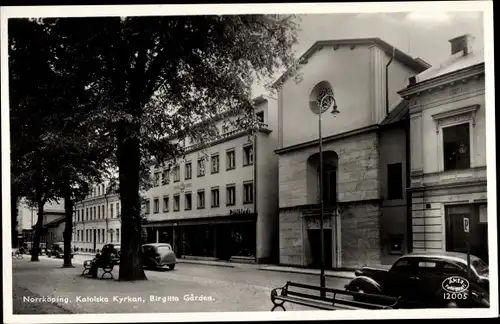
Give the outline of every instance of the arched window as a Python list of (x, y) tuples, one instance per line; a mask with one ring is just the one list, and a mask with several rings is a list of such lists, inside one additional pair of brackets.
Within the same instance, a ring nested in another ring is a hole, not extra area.
[[(316, 114), (320, 112), (319, 106), (323, 103), (323, 107), (328, 107), (332, 104), (333, 98), (333, 89), (328, 81), (322, 81), (317, 84), (312, 90), (309, 97), (309, 105), (312, 112)], [(330, 95), (329, 99), (323, 100), (327, 95)]]

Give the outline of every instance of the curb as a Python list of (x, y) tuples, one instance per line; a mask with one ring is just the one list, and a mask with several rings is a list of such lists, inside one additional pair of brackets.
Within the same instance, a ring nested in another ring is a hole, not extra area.
[[(228, 264), (207, 262), (202, 261), (198, 260), (177, 259), (177, 263), (197, 264), (201, 265), (218, 267), (235, 268), (248, 268), (263, 271), (281, 272), (288, 273), (293, 273), (309, 275), (319, 275), (319, 273), (301, 268), (297, 269), (284, 268), (282, 269), (274, 267), (268, 269), (266, 265), (260, 265), (241, 263)], [(354, 272), (352, 275), (348, 275), (333, 273), (325, 272), (326, 277), (346, 279), (355, 279)], [(93, 256), (96, 254), (90, 253), (80, 253), (77, 255), (88, 255)]]
[[(291, 273), (303, 274), (310, 275), (319, 275), (319, 273), (311, 272), (298, 269), (280, 269), (272, 268), (274, 269), (259, 268), (259, 270), (264, 271), (282, 272)], [(336, 278), (347, 279), (351, 279), (355, 278), (355, 276), (345, 275), (325, 272), (325, 276), (327, 277)]]

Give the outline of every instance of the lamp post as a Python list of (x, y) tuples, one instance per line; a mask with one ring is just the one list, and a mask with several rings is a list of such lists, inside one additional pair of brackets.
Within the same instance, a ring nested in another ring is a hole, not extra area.
[(322, 136), (322, 127), (321, 118), (322, 114), (328, 110), (333, 107), (333, 109), (331, 113), (335, 115), (339, 113), (337, 109), (336, 101), (332, 94), (325, 94), (319, 103), (318, 123), (319, 143), (319, 160), (320, 158), (319, 167), (319, 173), (320, 216), (320, 230), (321, 252), (320, 288), (321, 286), (320, 295), (321, 297), (325, 297), (326, 293), (324, 289), (326, 287), (325, 268), (325, 258), (324, 235), (324, 208), (323, 185), (323, 159)]

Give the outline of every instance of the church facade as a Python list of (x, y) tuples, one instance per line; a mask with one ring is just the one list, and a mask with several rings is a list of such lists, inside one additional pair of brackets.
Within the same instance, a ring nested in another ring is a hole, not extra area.
[(326, 112), (322, 114), (323, 172), (324, 231), (325, 263), (326, 268), (353, 268), (360, 265), (392, 263), (395, 258), (408, 251), (408, 241), (411, 230), (406, 193), (409, 166), (408, 135), (408, 102), (400, 97), (397, 92), (408, 84), (409, 78), (427, 69), (429, 65), (422, 60), (413, 58), (378, 38), (317, 41), (301, 58), (303, 64), (294, 77), (282, 76), (278, 93), (279, 147), (276, 151), (279, 157), (279, 264), (307, 267), (319, 267), (321, 258), (319, 191), (319, 106), (326, 94), (334, 97), (339, 113), (335, 115)]

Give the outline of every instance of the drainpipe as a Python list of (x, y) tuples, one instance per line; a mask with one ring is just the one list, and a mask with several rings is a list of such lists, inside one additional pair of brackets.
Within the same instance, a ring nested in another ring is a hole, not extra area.
[(405, 165), (406, 171), (406, 189), (407, 187), (406, 193), (407, 211), (406, 224), (407, 230), (406, 228), (407, 236), (407, 253), (411, 253), (413, 250), (413, 230), (412, 221), (413, 217), (412, 212), (412, 191), (410, 190), (411, 184), (411, 168), (410, 157), (411, 159), (410, 152), (410, 144), (409, 119), (406, 127), (405, 125), (406, 145), (405, 153), (406, 157), (406, 161)]
[[(257, 183), (258, 185), (257, 176), (257, 134), (256, 132), (253, 136), (253, 163), (254, 171), (253, 192), (253, 198), (254, 211), (257, 215), (257, 219), (255, 225), (256, 240), (255, 245), (256, 243), (255, 250), (255, 260), (258, 264), (257, 252), (258, 248), (258, 242), (259, 234), (257, 230), (258, 228), (257, 224), (258, 220), (261, 216), (257, 214)], [(259, 131), (257, 128), (257, 132)]]
[(393, 47), (393, 52), (391, 57), (388, 63), (386, 64), (385, 69), (386, 82), (385, 87), (386, 111), (386, 115), (390, 114), (389, 113), (389, 89), (388, 70), (389, 66), (392, 62), (394, 58), (395, 54), (395, 47)]

